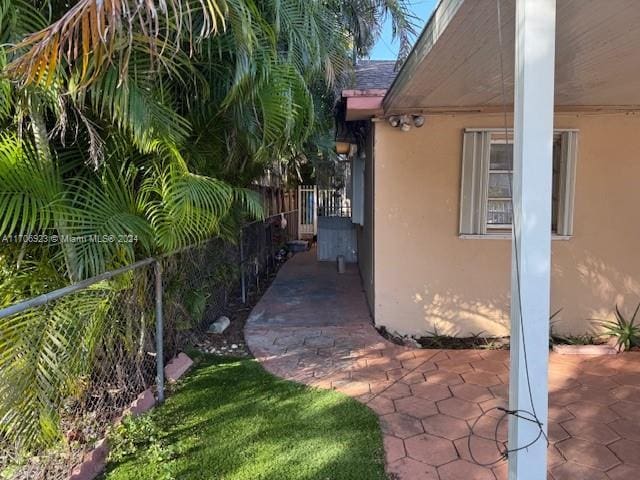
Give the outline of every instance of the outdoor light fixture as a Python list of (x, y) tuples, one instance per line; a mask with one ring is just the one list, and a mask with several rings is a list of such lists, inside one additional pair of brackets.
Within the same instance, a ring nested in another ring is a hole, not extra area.
[(402, 131), (406, 132), (410, 131), (413, 126), (419, 128), (423, 126), (425, 122), (425, 119), (423, 115), (418, 115), (405, 114), (401, 115), (392, 115), (387, 119), (390, 126), (397, 128), (399, 127)]
[(411, 129), (412, 123), (412, 117), (409, 115), (402, 115), (400, 118), (400, 127), (402, 131), (407, 132)]
[(419, 128), (423, 126), (425, 122), (425, 120), (424, 116), (420, 115), (414, 115), (413, 118), (413, 123), (416, 128)]

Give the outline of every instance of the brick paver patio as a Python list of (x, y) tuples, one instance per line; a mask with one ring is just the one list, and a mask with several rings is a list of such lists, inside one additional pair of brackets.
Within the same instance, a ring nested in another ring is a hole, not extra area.
[[(468, 445), (470, 440), (475, 459), (480, 463), (489, 463), (499, 458), (495, 443), (481, 437), (493, 437), (500, 413), (494, 407), (507, 405), (509, 352), (492, 350), (419, 350), (396, 345), (382, 338), (371, 324), (357, 269), (351, 268), (343, 275), (336, 274), (334, 265), (315, 263), (313, 251), (296, 256), (286, 264), (252, 313), (245, 330), (246, 340), (252, 352), (267, 370), (281, 377), (318, 387), (338, 390), (366, 404), (379, 415), (384, 437), (387, 471), (397, 480), (498, 480), (507, 478), (506, 462), (502, 461), (488, 468), (471, 461)], [(549, 478), (556, 480), (640, 479), (640, 353), (627, 353), (619, 356), (596, 357), (551, 355), (550, 377)], [(506, 422), (502, 422), (498, 429), (500, 440), (506, 439)], [(470, 438), (470, 427), (477, 419), (474, 435)]]

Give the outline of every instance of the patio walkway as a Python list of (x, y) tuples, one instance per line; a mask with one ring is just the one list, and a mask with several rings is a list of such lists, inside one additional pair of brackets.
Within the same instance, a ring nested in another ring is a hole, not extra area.
[[(343, 275), (337, 275), (334, 264), (318, 264), (312, 251), (296, 256), (284, 265), (274, 282), (253, 311), (245, 329), (246, 341), (252, 352), (267, 370), (281, 377), (322, 388), (334, 388), (366, 404), (378, 414), (383, 428), (387, 468), (392, 477), (401, 480), (499, 480), (507, 478), (506, 461), (489, 468), (471, 462), (468, 449), (470, 427), (479, 418), (471, 438), (472, 451), (479, 463), (489, 463), (499, 457), (495, 444), (479, 437), (493, 437), (499, 412), (491, 409), (498, 405), (506, 406), (508, 395), (508, 352), (491, 350), (420, 350), (398, 346), (383, 339), (372, 326), (356, 268), (352, 267)], [(597, 357), (551, 355), (549, 449), (550, 478), (555, 480), (640, 479), (640, 353), (629, 353), (619, 356)], [(506, 438), (506, 421), (498, 427), (501, 439)]]

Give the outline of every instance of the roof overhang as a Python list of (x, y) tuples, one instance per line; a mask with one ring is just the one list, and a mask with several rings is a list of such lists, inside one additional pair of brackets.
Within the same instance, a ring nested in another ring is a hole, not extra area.
[(346, 102), (346, 109), (345, 120), (350, 121), (361, 120), (370, 118), (379, 115), (383, 114), (382, 101), (387, 91), (386, 89), (378, 89), (356, 90), (353, 89), (349, 90), (343, 90), (342, 95)]
[[(513, 100), (515, 18), (515, 0), (501, 0), (501, 12), (503, 43), (502, 55), (506, 103), (503, 102), (497, 5), (496, 0), (441, 0), (383, 101), (384, 114), (420, 112), (500, 111), (505, 103), (511, 111)], [(557, 0), (555, 92), (555, 109), (571, 111), (613, 109), (640, 110), (640, 11), (637, 0)]]

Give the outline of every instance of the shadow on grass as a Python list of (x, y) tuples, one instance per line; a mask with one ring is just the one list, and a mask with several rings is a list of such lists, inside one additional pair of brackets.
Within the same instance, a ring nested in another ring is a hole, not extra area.
[(106, 476), (107, 480), (146, 479), (287, 480), (368, 480), (385, 479), (381, 433), (376, 415), (363, 405), (339, 393), (319, 390), (278, 379), (265, 371), (253, 360), (222, 359), (209, 356), (201, 356), (197, 367), (168, 399), (166, 404), (149, 415), (160, 433), (156, 441), (169, 455), (151, 455), (151, 444), (139, 449), (119, 462), (109, 464)]

